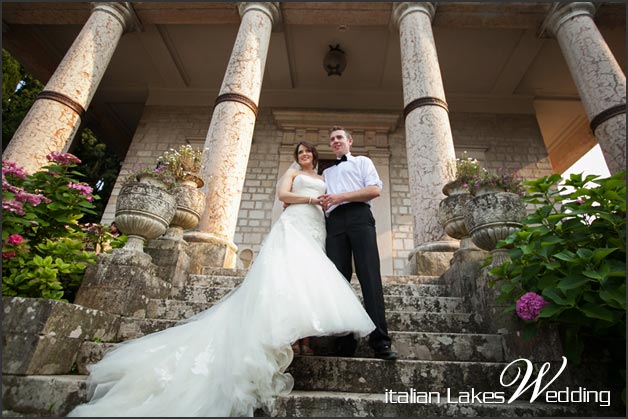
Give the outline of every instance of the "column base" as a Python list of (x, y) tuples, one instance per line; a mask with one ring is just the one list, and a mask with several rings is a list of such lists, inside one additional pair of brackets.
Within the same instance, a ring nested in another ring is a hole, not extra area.
[(203, 274), (204, 268), (222, 268), (235, 269), (237, 258), (237, 247), (234, 243), (222, 238), (209, 233), (194, 231), (184, 233), (184, 239), (189, 243), (188, 252), (190, 259), (190, 274)]
[(458, 250), (459, 246), (458, 242), (452, 241), (436, 241), (423, 244), (415, 248), (408, 257), (408, 274), (413, 275), (439, 276), (446, 272), (450, 266), (450, 262), (453, 256), (453, 252)]

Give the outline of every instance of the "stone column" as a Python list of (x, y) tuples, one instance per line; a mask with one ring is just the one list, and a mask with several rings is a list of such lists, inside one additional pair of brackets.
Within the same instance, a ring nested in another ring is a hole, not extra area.
[(277, 3), (263, 2), (257, 3), (247, 2), (237, 4), (242, 19), (219, 95), (216, 100), (212, 118), (206, 139), (202, 174), (205, 181), (206, 202), (205, 209), (196, 231), (186, 233), (184, 237), (191, 245), (189, 249), (192, 255), (193, 264), (192, 272), (200, 272), (204, 266), (235, 268), (237, 248), (233, 242), (254, 127), (258, 110), (258, 104), (267, 53), (273, 24), (278, 21), (280, 12)]
[(64, 152), (68, 149), (116, 48), (123, 33), (138, 24), (130, 3), (94, 3), (91, 15), (54, 73), (18, 128), (3, 154), (3, 160), (13, 161), (30, 173), (35, 172), (47, 163), (46, 155), (54, 151)]
[(447, 237), (438, 220), (438, 209), (440, 201), (444, 198), (442, 188), (449, 181), (447, 168), (449, 161), (455, 160), (455, 152), (448, 115), (448, 110), (432, 31), (431, 22), (435, 12), (435, 6), (431, 3), (402, 2), (394, 5), (393, 16), (400, 33), (406, 143), (412, 209), (414, 216), (414, 243), (418, 246), (414, 253), (452, 251), (456, 248)]
[(595, 4), (587, 2), (575, 2), (560, 5), (549, 14), (546, 21), (546, 27), (557, 39), (581, 98), (592, 130), (599, 143), (609, 169), (612, 174), (625, 170), (626, 162), (626, 78), (593, 20)]

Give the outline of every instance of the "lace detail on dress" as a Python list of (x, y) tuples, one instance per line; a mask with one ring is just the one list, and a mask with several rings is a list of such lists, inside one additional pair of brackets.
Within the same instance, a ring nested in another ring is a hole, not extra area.
[[(293, 227), (312, 237), (322, 248), (324, 248), (326, 235), (325, 220), (324, 212), (320, 206), (309, 204), (292, 204), (283, 212), (280, 218), (283, 222), (289, 223)], [(292, 192), (302, 195), (317, 197), (325, 193), (326, 186), (323, 180), (300, 174), (295, 177), (292, 188)]]

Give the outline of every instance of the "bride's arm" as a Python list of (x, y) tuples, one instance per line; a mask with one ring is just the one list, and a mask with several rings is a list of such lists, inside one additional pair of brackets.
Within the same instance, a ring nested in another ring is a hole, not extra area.
[(287, 204), (303, 204), (301, 203), (319, 204), (318, 198), (304, 195), (298, 194), (291, 192), (292, 188), (293, 182), (298, 173), (299, 172), (293, 169), (289, 169), (284, 175), (281, 179), (278, 187), (278, 191), (277, 196), (279, 200)]

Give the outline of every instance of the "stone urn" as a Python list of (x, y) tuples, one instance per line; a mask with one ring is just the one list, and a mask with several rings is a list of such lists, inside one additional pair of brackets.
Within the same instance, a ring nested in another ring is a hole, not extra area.
[(119, 193), (116, 204), (115, 222), (121, 232), (128, 236), (127, 244), (121, 249), (128, 251), (136, 251), (143, 252), (143, 246), (146, 241), (155, 239), (165, 233), (175, 213), (176, 205), (175, 196), (167, 190), (165, 184), (151, 175), (137, 175), (138, 181), (125, 184)]
[(176, 208), (175, 213), (163, 238), (168, 240), (183, 241), (183, 236), (184, 230), (193, 229), (199, 222), (200, 218), (205, 206), (205, 194), (199, 188), (203, 187), (204, 181), (197, 175), (193, 173), (186, 173), (182, 179), (178, 181), (174, 192), (176, 204)]
[(525, 206), (520, 196), (510, 192), (490, 192), (478, 194), (464, 204), (464, 222), (474, 244), (480, 248), (492, 252), (492, 267), (498, 266), (509, 259), (507, 248), (495, 249), (497, 242), (504, 239), (521, 228), (523, 219), (527, 216)]
[(459, 181), (453, 181), (446, 184), (443, 188), (443, 192), (447, 197), (440, 201), (438, 215), (439, 222), (447, 235), (455, 239), (461, 240), (460, 249), (465, 249), (470, 247), (474, 247), (471, 241), (468, 231), (464, 222), (464, 206), (472, 197), (467, 188)]

